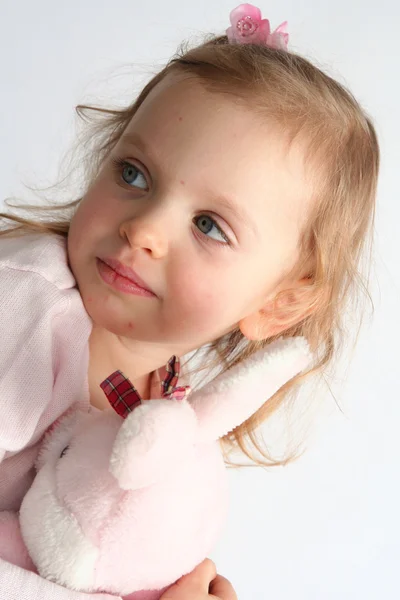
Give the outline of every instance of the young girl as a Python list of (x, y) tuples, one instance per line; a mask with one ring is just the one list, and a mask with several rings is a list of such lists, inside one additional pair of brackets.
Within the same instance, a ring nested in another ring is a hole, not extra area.
[[(371, 122), (350, 93), (303, 58), (288, 51), (284, 26), (271, 34), (268, 23), (251, 5), (242, 5), (231, 13), (231, 26), (224, 35), (174, 57), (125, 110), (79, 107), (80, 112), (93, 110), (102, 118), (97, 137), (92, 138), (91, 170), (83, 197), (52, 209), (52, 220), (29, 219), (5, 213), (0, 241), (1, 354), (0, 359), (0, 509), (17, 510), (33, 478), (33, 465), (44, 431), (75, 402), (88, 411), (91, 404), (101, 409), (108, 404), (99, 384), (117, 368), (125, 372), (144, 400), (160, 394), (161, 367), (173, 356), (183, 356), (203, 346), (223, 371), (279, 336), (305, 335), (323, 367), (334, 357), (341, 314), (358, 277), (359, 258), (370, 234), (373, 219), (379, 157), (376, 135)], [(0, 565), (1, 598), (81, 599), (100, 596), (73, 593), (3, 561)], [(212, 563), (206, 562), (164, 595), (165, 600), (235, 599), (231, 584), (216, 576)], [(295, 377), (255, 415), (223, 440), (227, 446), (238, 446), (251, 457), (248, 441), (258, 448), (254, 430), (279, 404), (297, 382)]]

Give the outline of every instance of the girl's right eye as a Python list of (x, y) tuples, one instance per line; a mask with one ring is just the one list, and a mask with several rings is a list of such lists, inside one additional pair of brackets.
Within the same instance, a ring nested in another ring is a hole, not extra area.
[(146, 191), (148, 187), (146, 179), (143, 172), (139, 168), (132, 164), (120, 158), (115, 158), (117, 159), (113, 159), (113, 165), (118, 174), (122, 179), (125, 183), (131, 187)]

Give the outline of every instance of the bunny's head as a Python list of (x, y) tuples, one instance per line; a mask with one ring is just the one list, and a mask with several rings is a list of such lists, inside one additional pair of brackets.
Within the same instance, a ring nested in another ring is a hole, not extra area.
[(227, 477), (218, 442), (219, 438), (243, 422), (286, 382), (307, 366), (310, 361), (308, 346), (302, 337), (276, 342), (191, 395), (188, 400), (161, 399), (142, 402), (124, 420), (111, 409), (93, 414), (74, 412), (66, 415), (48, 434), (38, 459), (38, 474), (21, 507), (21, 530), (29, 552), (41, 575), (69, 588), (87, 592), (104, 591), (124, 595), (141, 590), (161, 589), (191, 570), (207, 556), (218, 538), (225, 519), (227, 504)]

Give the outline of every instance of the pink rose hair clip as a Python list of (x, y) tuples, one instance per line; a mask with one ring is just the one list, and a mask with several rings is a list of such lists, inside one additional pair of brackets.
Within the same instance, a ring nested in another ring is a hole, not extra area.
[(268, 19), (262, 19), (261, 13), (260, 9), (250, 4), (242, 4), (230, 12), (230, 18), (231, 26), (226, 31), (227, 36), (229, 41), (233, 43), (250, 44), (258, 44), (265, 45), (272, 48), (283, 50), (287, 50), (289, 36), (287, 32), (287, 21), (284, 22), (271, 33), (270, 23)]

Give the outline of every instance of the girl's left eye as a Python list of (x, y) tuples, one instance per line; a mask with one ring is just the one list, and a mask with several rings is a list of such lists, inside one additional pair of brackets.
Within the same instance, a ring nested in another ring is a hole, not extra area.
[(213, 239), (218, 242), (224, 244), (229, 244), (229, 240), (223, 231), (215, 221), (209, 215), (203, 214), (194, 218), (193, 221), (196, 226), (202, 233), (208, 237)]
[(147, 190), (148, 187), (146, 179), (142, 171), (138, 168), (132, 164), (124, 160), (120, 159), (114, 159), (113, 162), (116, 169), (121, 176), (124, 182), (129, 186), (138, 188), (142, 190)]

